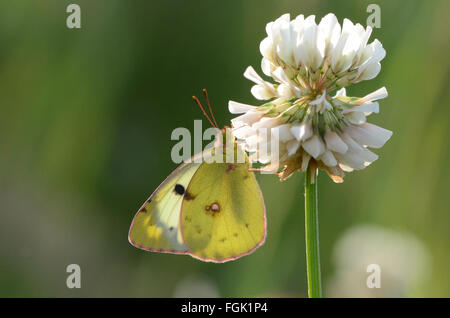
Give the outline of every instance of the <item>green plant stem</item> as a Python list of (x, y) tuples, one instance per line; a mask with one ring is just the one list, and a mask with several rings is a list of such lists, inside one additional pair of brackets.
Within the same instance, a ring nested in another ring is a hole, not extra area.
[(317, 175), (315, 167), (314, 172), (315, 179), (313, 185), (311, 182), (311, 168), (308, 167), (305, 178), (305, 227), (306, 249), (307, 272), (308, 292), (308, 296), (311, 298), (318, 298), (322, 297), (320, 262), (319, 241), (318, 203), (317, 202)]

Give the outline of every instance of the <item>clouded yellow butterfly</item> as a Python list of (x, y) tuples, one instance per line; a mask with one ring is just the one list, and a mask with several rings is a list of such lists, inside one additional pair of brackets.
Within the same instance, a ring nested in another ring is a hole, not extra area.
[[(172, 172), (141, 207), (133, 219), (129, 232), (129, 241), (133, 246), (147, 251), (190, 255), (201, 260), (221, 263), (239, 258), (252, 252), (264, 243), (266, 231), (265, 207), (260, 189), (253, 172), (249, 171), (249, 160), (245, 153), (241, 153), (245, 159), (243, 163), (237, 163), (197, 162), (193, 159), (186, 163), (181, 164), (177, 169)], [(224, 159), (229, 151), (233, 150), (237, 153), (242, 151), (233, 138), (232, 142), (227, 141), (223, 149)], [(222, 135), (229, 136), (224, 128)], [(204, 151), (201, 156), (206, 157)]]

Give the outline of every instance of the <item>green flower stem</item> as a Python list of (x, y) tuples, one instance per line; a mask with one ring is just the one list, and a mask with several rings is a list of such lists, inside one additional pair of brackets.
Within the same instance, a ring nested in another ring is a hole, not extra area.
[[(313, 168), (315, 172), (311, 172), (311, 166), (306, 170), (305, 183), (305, 227), (306, 249), (307, 272), (308, 292), (308, 296), (311, 298), (318, 298), (322, 297), (321, 277), (320, 266), (319, 239), (318, 203), (317, 202), (317, 175), (316, 168)], [(314, 183), (311, 183), (311, 174), (313, 174), (314, 179)]]

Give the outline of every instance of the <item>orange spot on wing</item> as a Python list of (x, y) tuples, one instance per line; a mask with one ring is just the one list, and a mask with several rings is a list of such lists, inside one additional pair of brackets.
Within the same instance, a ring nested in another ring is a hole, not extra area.
[(227, 163), (227, 168), (225, 172), (227, 173), (239, 167), (237, 166), (239, 165), (228, 164)]

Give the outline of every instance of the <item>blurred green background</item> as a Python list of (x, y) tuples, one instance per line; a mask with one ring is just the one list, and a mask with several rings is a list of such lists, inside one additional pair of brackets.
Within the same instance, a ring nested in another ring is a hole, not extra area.
[[(260, 70), (259, 42), (265, 37), (265, 24), (284, 13), (316, 15), (316, 21), (329, 12), (335, 13), (341, 23), (344, 18), (366, 25), (368, 1), (262, 1), (258, 0), (196, 1), (155, 1), (79, 0), (74, 2), (81, 6), (82, 29), (68, 29), (66, 7), (72, 0), (18, 1), (8, 0), (0, 5), (0, 297), (164, 297), (181, 296), (266, 297), (304, 297), (306, 290), (303, 196), (303, 176), (298, 173), (281, 184), (275, 176), (258, 175), (267, 207), (268, 231), (266, 243), (250, 256), (224, 264), (203, 263), (190, 257), (143, 252), (127, 242), (127, 233), (134, 213), (160, 183), (176, 166), (170, 159), (172, 129), (179, 127), (193, 128), (193, 120), (203, 118), (190, 97), (207, 87), (220, 125), (227, 125), (232, 116), (227, 109), (228, 99), (256, 105), (250, 93), (251, 83), (241, 75), (249, 64)], [(347, 174), (343, 184), (334, 184), (323, 172), (319, 177), (320, 240), (325, 296), (450, 297), (450, 226), (448, 177), (450, 116), (449, 100), (450, 1), (438, 1), (376, 1), (381, 7), (381, 29), (375, 29), (370, 40), (379, 38), (387, 52), (378, 78), (348, 88), (349, 96), (363, 96), (383, 86), (387, 87), (390, 97), (380, 102), (381, 112), (370, 117), (370, 122), (394, 131), (394, 135), (378, 153), (381, 158), (365, 170)], [(366, 266), (370, 263), (381, 264), (382, 289), (374, 291), (366, 287)], [(67, 289), (66, 265), (80, 264), (82, 289)]]

